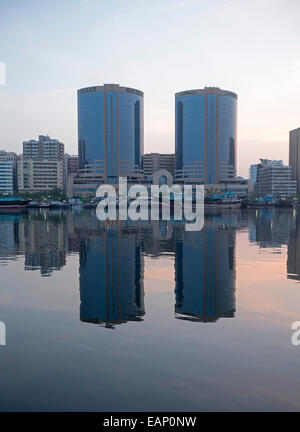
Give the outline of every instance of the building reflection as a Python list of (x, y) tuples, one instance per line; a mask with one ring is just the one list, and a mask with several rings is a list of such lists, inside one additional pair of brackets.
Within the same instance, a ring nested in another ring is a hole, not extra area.
[(291, 233), (288, 246), (287, 272), (287, 278), (296, 280), (300, 282), (300, 212), (295, 210), (294, 209), (293, 215), (294, 223), (295, 221), (294, 229)]
[(169, 221), (155, 221), (143, 222), (141, 225), (142, 247), (143, 254), (149, 256), (153, 258), (157, 258), (162, 255), (174, 255), (175, 246), (174, 241), (174, 232), (175, 228), (174, 224)]
[(66, 216), (61, 212), (33, 211), (23, 216), (18, 225), (19, 237), (19, 252), (25, 255), (25, 270), (40, 270), (42, 276), (50, 276), (54, 270), (59, 270), (66, 265), (67, 229)]
[[(84, 227), (84, 233), (80, 229), (80, 225), (75, 226), (80, 238), (80, 320), (84, 322), (99, 324), (112, 329), (118, 324), (125, 323), (129, 321), (141, 321), (145, 312), (144, 308), (143, 263), (140, 232), (138, 228), (118, 222), (101, 224), (98, 220), (93, 220), (91, 225)], [(95, 228), (99, 223), (99, 230)]]
[(0, 214), (0, 261), (5, 262), (8, 260), (14, 259), (19, 253), (19, 241), (18, 222), (22, 216), (18, 215)]
[(291, 233), (294, 229), (295, 223), (293, 216), (293, 211), (288, 209), (266, 208), (262, 209), (249, 213), (248, 223), (249, 222), (249, 241), (256, 243), (262, 248), (280, 248), (284, 245), (288, 244)]
[(79, 255), (80, 317), (82, 322), (95, 323), (109, 328), (131, 321), (142, 321), (145, 313), (144, 298), (144, 259), (158, 259), (162, 256), (168, 255), (175, 264), (175, 318), (183, 320), (206, 322), (216, 322), (219, 318), (234, 317), (236, 309), (235, 289), (235, 277), (236, 273), (235, 254), (236, 233), (238, 229), (249, 229), (251, 242), (255, 242), (262, 248), (287, 246), (287, 278), (300, 281), (300, 214), (297, 210), (261, 209), (257, 211), (238, 212), (205, 215), (205, 228), (201, 231), (191, 232), (185, 231), (185, 223), (168, 221), (122, 222), (99, 222), (94, 211), (31, 211), (23, 215), (0, 215), (0, 259), (2, 263), (22, 254), (25, 258), (25, 270), (40, 270), (42, 276), (50, 276), (54, 270), (61, 270), (66, 264), (66, 255), (71, 254)]
[(221, 318), (234, 317), (236, 308), (235, 291), (235, 227), (227, 224), (225, 217), (220, 218), (205, 218), (205, 230), (194, 232), (182, 231), (176, 240), (175, 253), (175, 278), (176, 282), (175, 291), (176, 300), (175, 313), (176, 318), (185, 320), (205, 322), (214, 322)]

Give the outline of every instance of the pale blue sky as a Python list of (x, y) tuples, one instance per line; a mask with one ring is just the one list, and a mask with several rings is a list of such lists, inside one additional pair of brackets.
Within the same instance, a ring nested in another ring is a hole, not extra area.
[(236, 92), (238, 96), (238, 174), (247, 175), (249, 164), (256, 162), (259, 157), (281, 158), (288, 161), (288, 131), (300, 126), (300, 0), (56, 0), (0, 0), (0, 60), (6, 64), (7, 86), (0, 86), (0, 148), (21, 153), (23, 140), (48, 133), (64, 142), (68, 153), (77, 153), (77, 125), (76, 90), (81, 87), (113, 82), (145, 91), (145, 151), (174, 152), (174, 93), (186, 89), (216, 86)]

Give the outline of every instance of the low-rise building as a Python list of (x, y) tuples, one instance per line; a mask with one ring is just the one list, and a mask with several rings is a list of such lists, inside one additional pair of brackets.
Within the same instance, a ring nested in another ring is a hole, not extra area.
[(241, 177), (237, 177), (236, 179), (220, 181), (218, 184), (205, 184), (204, 187), (205, 192), (205, 196), (208, 197), (215, 194), (222, 194), (228, 192), (232, 192), (241, 198), (247, 196), (249, 188), (249, 183), (248, 179), (245, 179)]
[(50, 191), (57, 188), (63, 190), (64, 186), (64, 171), (63, 160), (50, 160), (42, 159), (44, 160), (24, 159), (22, 155), (18, 161), (18, 188), (20, 192), (37, 192)]
[(292, 171), (291, 167), (283, 164), (282, 160), (275, 160), (261, 159), (261, 163), (258, 165), (257, 176), (257, 192), (260, 194), (271, 194), (280, 197), (292, 196), (296, 194), (296, 190), (297, 188), (295, 180), (292, 180)]
[(174, 178), (175, 168), (175, 154), (168, 154), (152, 153), (143, 155), (142, 162), (144, 175), (147, 176), (151, 175), (156, 172), (160, 170), (165, 170), (169, 171)]

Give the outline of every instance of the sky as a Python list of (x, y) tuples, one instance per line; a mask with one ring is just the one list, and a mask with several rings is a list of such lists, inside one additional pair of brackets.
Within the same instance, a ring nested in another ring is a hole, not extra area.
[[(250, 163), (258, 163), (259, 158), (282, 159), (288, 163), (289, 130), (300, 127), (300, 0), (42, 0), (0, 0), (0, 149), (22, 153), (22, 141), (47, 134), (64, 142), (66, 153), (77, 154), (77, 89), (107, 83), (116, 83), (144, 91), (145, 127), (145, 152), (174, 152), (175, 127), (174, 108), (175, 92), (207, 86), (215, 86), (238, 93), (238, 135), (237, 140), (238, 174), (247, 177)], [(6, 73), (6, 85), (4, 85), (4, 69)]]

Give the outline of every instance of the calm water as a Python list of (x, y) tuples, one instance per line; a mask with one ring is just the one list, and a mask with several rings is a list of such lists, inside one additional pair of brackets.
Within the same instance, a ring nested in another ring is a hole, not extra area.
[(0, 411), (58, 410), (105, 411), (129, 410), (133, 411), (234, 410), (300, 410), (300, 348), (291, 344), (291, 323), (300, 319), (300, 211), (288, 210), (263, 209), (206, 215), (204, 231), (185, 233), (183, 224), (162, 222), (122, 223), (104, 223), (97, 220), (94, 211), (36, 212), (18, 216), (0, 215), (0, 320), (6, 324), (7, 344), (0, 347)]

